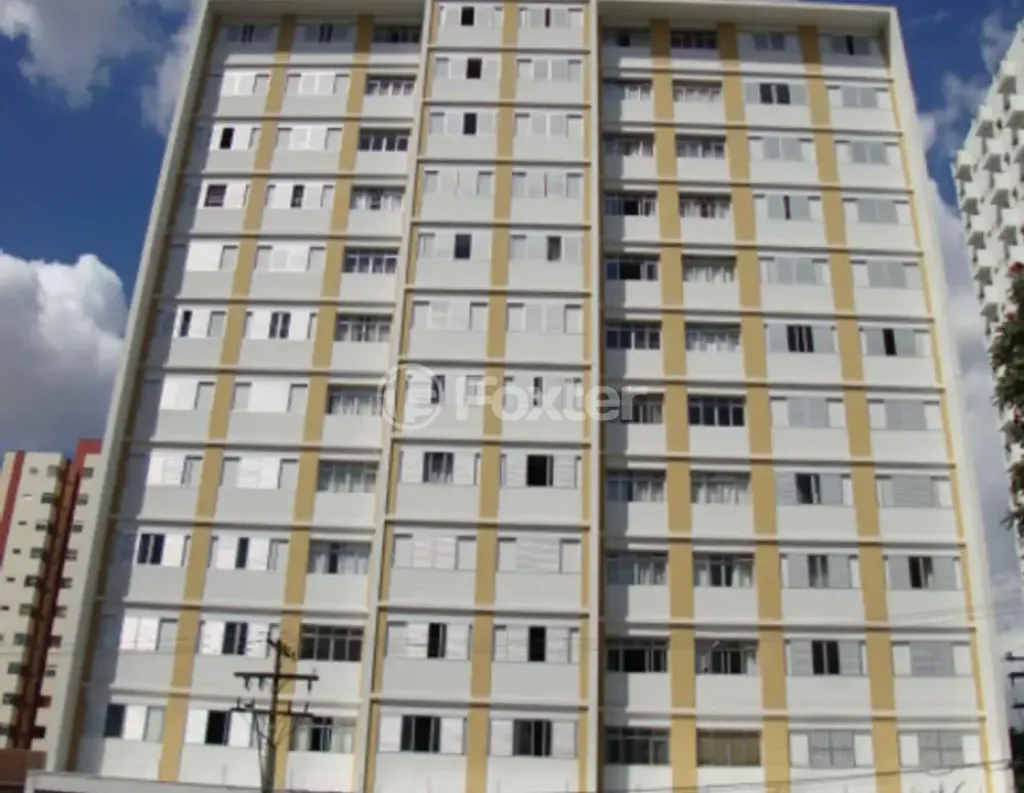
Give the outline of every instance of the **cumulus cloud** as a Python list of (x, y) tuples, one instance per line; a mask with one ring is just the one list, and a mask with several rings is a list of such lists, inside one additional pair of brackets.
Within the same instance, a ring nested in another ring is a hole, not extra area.
[(966, 78), (947, 72), (942, 75), (940, 84), (943, 101), (941, 106), (921, 114), (920, 120), (927, 150), (937, 147), (940, 153), (950, 156), (954, 155), (961, 144), (964, 129), (983, 101), (991, 83), (991, 76), (996, 70), (1013, 40), (1016, 29), (1016, 21), (1009, 12), (997, 9), (982, 19), (978, 31), (978, 52), (986, 73)]
[(167, 130), (187, 52), (191, 27), (197, 16), (198, 0), (21, 0), (0, 0), (0, 35), (24, 42), (25, 54), (19, 66), (26, 78), (64, 98), (73, 107), (89, 105), (95, 91), (109, 85), (114, 67), (134, 61), (142, 64), (141, 110), (143, 119), (161, 131)]
[(102, 435), (113, 382), (120, 359), (127, 309), (123, 285), (118, 275), (92, 254), (81, 255), (73, 264), (25, 260), (0, 251), (0, 337), (6, 340), (0, 348), (0, 439), (0, 450), (16, 448), (66, 450), (76, 437)]

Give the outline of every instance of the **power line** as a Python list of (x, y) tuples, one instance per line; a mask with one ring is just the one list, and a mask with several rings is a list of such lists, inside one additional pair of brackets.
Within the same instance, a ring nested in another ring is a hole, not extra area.
[[(234, 673), (235, 677), (241, 679), (247, 691), (254, 683), (262, 691), (269, 683), (270, 693), (270, 708), (258, 707), (255, 697), (244, 702), (240, 697), (232, 711), (251, 715), (253, 729), (258, 742), (257, 755), (261, 764), (261, 789), (263, 793), (272, 793), (275, 787), (278, 748), (280, 737), (278, 726), (279, 717), (286, 717), (293, 723), (296, 718), (309, 718), (309, 707), (307, 703), (302, 710), (295, 710), (290, 701), (282, 708), (280, 700), (283, 688), (290, 683), (305, 682), (310, 691), (319, 678), (317, 674), (288, 673), (283, 671), (284, 658), (295, 660), (295, 652), (282, 641), (267, 637), (266, 644), (273, 652), (273, 669), (269, 672), (257, 672), (243, 671)], [(265, 717), (267, 727), (264, 734), (260, 726)]]

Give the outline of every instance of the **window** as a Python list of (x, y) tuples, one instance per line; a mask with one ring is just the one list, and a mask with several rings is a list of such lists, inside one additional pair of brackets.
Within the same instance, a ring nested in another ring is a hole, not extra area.
[(639, 81), (612, 80), (604, 82), (602, 88), (607, 101), (650, 101), (652, 97), (652, 84), (647, 81)]
[(748, 84), (745, 87), (747, 102), (751, 104), (774, 105), (806, 105), (806, 87), (798, 83), (780, 83), (770, 83)]
[(620, 420), (625, 423), (631, 423), (653, 425), (660, 425), (664, 423), (664, 394), (656, 394), (623, 392), (620, 396), (621, 409), (619, 413)]
[(681, 136), (676, 138), (676, 157), (687, 159), (712, 159), (721, 160), (725, 158), (725, 139), (689, 136)]
[(768, 336), (768, 350), (773, 353), (806, 354), (834, 354), (836, 350), (835, 331), (833, 327), (822, 325), (783, 325), (774, 323), (767, 326)]
[(700, 353), (737, 353), (741, 347), (740, 328), (734, 325), (712, 324), (703, 325), (699, 324), (687, 324), (685, 331), (685, 344), (687, 352)]
[(698, 730), (697, 741), (697, 766), (746, 767), (761, 765), (761, 741), (760, 734), (755, 732), (739, 731)]
[(545, 720), (518, 720), (513, 721), (513, 756), (522, 757), (549, 757), (552, 753), (552, 722)]
[(606, 29), (603, 33), (603, 41), (606, 46), (621, 48), (650, 48), (650, 35), (648, 29), (640, 28), (631, 29), (627, 28), (621, 29)]
[(741, 397), (727, 397), (692, 395), (688, 397), (688, 411), (690, 426), (722, 427), (745, 427), (745, 399)]
[(657, 210), (657, 199), (654, 194), (634, 193), (606, 193), (604, 199), (604, 213), (611, 216), (632, 217), (655, 217)]
[(854, 640), (791, 640), (786, 643), (790, 676), (859, 676), (863, 675), (864, 655), (864, 646), (862, 642)]
[(854, 140), (847, 144), (850, 162), (854, 164), (883, 165), (888, 164), (888, 147), (886, 143), (881, 141), (861, 140)]
[[(971, 668), (969, 645), (956, 645), (950, 642), (934, 641), (915, 641), (903, 646), (894, 645), (894, 665), (897, 669), (897, 675), (901, 672), (917, 677), (952, 677), (958, 675), (958, 667), (965, 671)], [(905, 659), (902, 664), (898, 661), (901, 651)]]
[(392, 275), (397, 271), (398, 249), (376, 249), (346, 248), (341, 272), (352, 274)]
[(291, 751), (352, 754), (354, 750), (355, 725), (352, 721), (327, 717), (309, 717), (297, 719), (294, 724), (291, 737)]
[(318, 474), (317, 491), (323, 493), (372, 493), (376, 490), (377, 464), (370, 462), (323, 461), (319, 463)]
[(470, 260), (472, 257), (472, 234), (458, 233), (454, 235), (453, 256), (454, 260)]
[(665, 471), (634, 471), (612, 471), (608, 473), (606, 488), (607, 497), (610, 501), (625, 502), (656, 503), (664, 502), (665, 496)]
[(359, 627), (308, 624), (302, 623), (299, 644), (299, 659), (304, 660), (312, 660), (330, 662), (345, 662), (356, 663), (362, 661), (363, 629)]
[(855, 200), (856, 216), (857, 222), (868, 224), (879, 224), (894, 225), (899, 223), (899, 213), (896, 200), (888, 199), (874, 199), (862, 198)]
[(375, 26), (373, 34), (373, 44), (398, 45), (419, 44), (421, 40), (421, 27), (417, 25), (388, 25), (384, 26)]
[(606, 279), (612, 281), (649, 281), (654, 282), (658, 281), (658, 274), (659, 264), (657, 258), (647, 258), (640, 256), (624, 256), (606, 260)]
[(207, 208), (222, 208), (226, 205), (227, 190), (227, 186), (223, 184), (212, 184), (207, 187), (202, 205)]
[(895, 474), (875, 477), (880, 505), (884, 508), (898, 508), (925, 509), (948, 508), (953, 504), (949, 479), (945, 477), (934, 477), (926, 475)]
[(702, 640), (697, 643), (695, 663), (696, 673), (700, 675), (757, 675), (757, 642)]
[(360, 131), (358, 147), (359, 151), (370, 152), (407, 152), (409, 143), (409, 132), (404, 130), (371, 130)]
[(908, 557), (889, 557), (887, 561), (891, 588), (897, 590), (957, 590), (957, 560), (953, 557), (938, 557), (910, 556)]
[(526, 487), (552, 487), (554, 480), (554, 458), (550, 455), (539, 455), (531, 454), (526, 456)]
[(365, 576), (368, 572), (370, 552), (370, 545), (366, 543), (335, 542), (319, 540), (313, 540), (310, 544), (307, 568), (308, 574), (349, 575)]
[(753, 557), (747, 556), (712, 554), (699, 554), (694, 557), (694, 577), (695, 586), (702, 587), (727, 588), (749, 588), (753, 586), (754, 568)]
[(750, 483), (748, 474), (692, 471), (691, 476), (691, 503), (706, 505), (744, 505), (750, 503)]
[(854, 574), (857, 558), (841, 554), (828, 555), (820, 554), (787, 554), (782, 559), (783, 577), (783, 585), (788, 588), (847, 589), (854, 587)]
[(671, 49), (709, 50), (717, 50), (717, 33), (713, 30), (677, 30), (670, 33), (670, 43)]
[(326, 403), (326, 414), (336, 416), (370, 417), (382, 415), (381, 395), (377, 388), (369, 386), (350, 386), (330, 385), (328, 389)]
[(763, 198), (766, 217), (771, 220), (800, 221), (808, 221), (812, 219), (812, 201), (809, 196), (791, 195), (768, 195)]
[(609, 323), (606, 328), (605, 335), (606, 348), (610, 350), (661, 350), (661, 325), (657, 322), (649, 322), (647, 323)]
[(761, 150), (762, 158), (767, 161), (800, 162), (804, 160), (804, 145), (802, 139), (791, 136), (767, 136), (761, 139)]
[(386, 343), (390, 340), (391, 318), (387, 316), (377, 315), (367, 315), (339, 314), (336, 320), (334, 338), (337, 343)]
[(142, 533), (138, 538), (135, 560), (136, 565), (161, 565), (163, 560), (165, 537), (161, 534), (156, 534)]
[(784, 33), (774, 32), (753, 33), (752, 40), (755, 50), (759, 51), (782, 52), (787, 49), (787, 37)]
[(403, 200), (403, 190), (399, 188), (383, 188), (353, 187), (350, 207), (354, 210), (380, 212), (401, 212)]
[(804, 505), (843, 505), (846, 501), (844, 493), (848, 480), (838, 474), (796, 473), (781, 472), (776, 474), (776, 488), (777, 502), (781, 505), (789, 506)]
[(910, 262), (875, 260), (869, 261), (853, 261), (855, 287), (881, 288), (916, 289), (921, 289), (921, 278), (919, 269), (916, 263)]
[(435, 484), (449, 484), (453, 483), (454, 465), (454, 454), (450, 452), (427, 452), (423, 454), (422, 477), (421, 482)]
[(400, 751), (405, 752), (428, 753), (441, 753), (441, 747), (442, 719), (432, 716), (403, 716), (401, 720)]
[(274, 339), (283, 340), (288, 339), (290, 334), (291, 316), (289, 312), (275, 311), (270, 313), (269, 339)]
[(582, 29), (582, 8), (578, 7), (565, 8), (557, 6), (543, 6), (530, 3), (530, 5), (519, 9), (519, 22), (521, 28), (530, 29)]
[(855, 736), (853, 731), (841, 730), (816, 730), (808, 733), (808, 766), (812, 768), (832, 768), (847, 769), (856, 767)]
[(693, 104), (719, 104), (722, 100), (722, 84), (718, 82), (698, 81), (678, 81), (673, 83), (673, 96), (674, 102)]
[(207, 745), (218, 745), (225, 746), (229, 744), (230, 721), (230, 714), (227, 712), (210, 710), (207, 714), (206, 728), (203, 743)]
[(713, 220), (724, 220), (731, 218), (731, 197), (724, 195), (719, 196), (687, 194), (679, 194), (679, 213), (682, 218)]
[(608, 156), (621, 157), (637, 157), (652, 158), (654, 154), (654, 142), (652, 136), (636, 135), (606, 135), (603, 139), (604, 154)]
[(829, 39), (831, 51), (835, 54), (851, 56), (866, 56), (871, 54), (872, 50), (872, 42), (870, 38), (866, 36), (852, 35), (833, 35), (828, 37)]
[(766, 283), (781, 285), (823, 286), (829, 283), (829, 266), (828, 261), (804, 256), (775, 256), (760, 259), (762, 278)]
[(839, 92), (841, 107), (852, 109), (880, 109), (880, 94), (886, 89), (868, 85), (845, 85), (840, 87)]
[(863, 341), (865, 355), (893, 357), (925, 357), (930, 341), (929, 331), (906, 328), (875, 328), (862, 328)]
[(562, 57), (550, 58), (519, 58), (516, 63), (518, 79), (542, 82), (559, 82), (578, 83), (582, 81), (582, 60), (578, 58), (566, 58)]
[(606, 575), (608, 585), (627, 586), (665, 586), (667, 582), (667, 555), (663, 553), (647, 552), (612, 551), (608, 553), (606, 560)]
[(664, 674), (668, 672), (668, 641), (665, 639), (629, 637), (631, 638), (608, 638), (606, 646), (606, 667), (608, 672), (628, 674)]
[(736, 276), (735, 259), (723, 257), (704, 257), (684, 256), (682, 260), (682, 270), (684, 282), (692, 283), (725, 284), (734, 283)]
[(372, 76), (367, 79), (365, 92), (367, 96), (411, 96), (415, 90), (415, 77), (382, 77)]
[(929, 731), (916, 734), (918, 749), (918, 767), (931, 770), (937, 770), (962, 767), (964, 765), (963, 736), (957, 733), (937, 731)]
[(629, 766), (666, 766), (670, 764), (669, 731), (663, 728), (634, 728), (609, 726), (604, 729), (605, 761), (608, 765)]

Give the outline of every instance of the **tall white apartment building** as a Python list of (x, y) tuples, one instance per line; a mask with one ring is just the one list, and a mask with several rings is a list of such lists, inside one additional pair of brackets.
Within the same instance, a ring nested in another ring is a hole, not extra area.
[[(985, 322), (986, 341), (991, 341), (1007, 309), (1006, 301), (1010, 280), (1009, 268), (1014, 262), (1024, 264), (1024, 227), (1020, 207), (1022, 173), (1021, 168), (1024, 116), (1024, 42), (1019, 27), (955, 160), (954, 171), (959, 206), (971, 255), (978, 299)], [(1020, 462), (1024, 449), (1006, 439), (1005, 455), (1008, 466)], [(1024, 546), (1018, 537), (1018, 551), (1024, 566)]]
[[(316, 686), (288, 691), (286, 701), (310, 711), (279, 743), (276, 785), (287, 790), (494, 793), (813, 787), (846, 791), (1008, 791), (1006, 717), (995, 649), (984, 537), (963, 429), (956, 361), (904, 50), (893, 9), (789, 2), (562, 2), (211, 0), (205, 11), (155, 202), (115, 405), (109, 418), (100, 520), (107, 541), (90, 558), (97, 608), (77, 634), (81, 698), (35, 791), (149, 791), (149, 783), (256, 786), (260, 768), (251, 723), (232, 707), (247, 694), (234, 673), (270, 670), (265, 638), (274, 634), (296, 651), (286, 670), (320, 675)], [(632, 396), (619, 418), (555, 415), (601, 386)], [(376, 387), (396, 366), (399, 419), (434, 411), (422, 427), (382, 422)], [(546, 409), (525, 418), (482, 404), (505, 384)]]

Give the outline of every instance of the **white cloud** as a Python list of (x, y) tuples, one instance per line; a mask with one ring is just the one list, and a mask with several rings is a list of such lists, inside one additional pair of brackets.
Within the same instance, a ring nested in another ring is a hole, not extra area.
[(188, 32), (195, 19), (199, 0), (23, 0), (0, 0), (0, 35), (25, 42), (26, 53), (20, 64), (21, 72), (32, 82), (51, 90), (75, 107), (88, 105), (95, 91), (110, 85), (112, 69), (135, 59), (142, 64), (144, 75), (141, 96), (143, 120), (164, 132), (167, 128), (183, 70), (189, 42)]
[(984, 99), (991, 82), (991, 76), (998, 67), (1015, 35), (1015, 23), (1011, 21), (1004, 23), (1004, 13), (997, 9), (982, 19), (978, 31), (978, 52), (987, 73), (966, 78), (947, 72), (942, 75), (941, 84), (943, 103), (939, 108), (920, 114), (926, 150), (938, 145), (941, 152), (951, 156), (956, 153), (962, 141), (965, 128)]
[(24, 260), (0, 251), (0, 338), (5, 339), (0, 352), (0, 449), (67, 449), (77, 436), (102, 436), (114, 378), (119, 363), (127, 308), (122, 282), (116, 274), (92, 254), (83, 255), (73, 264)]

